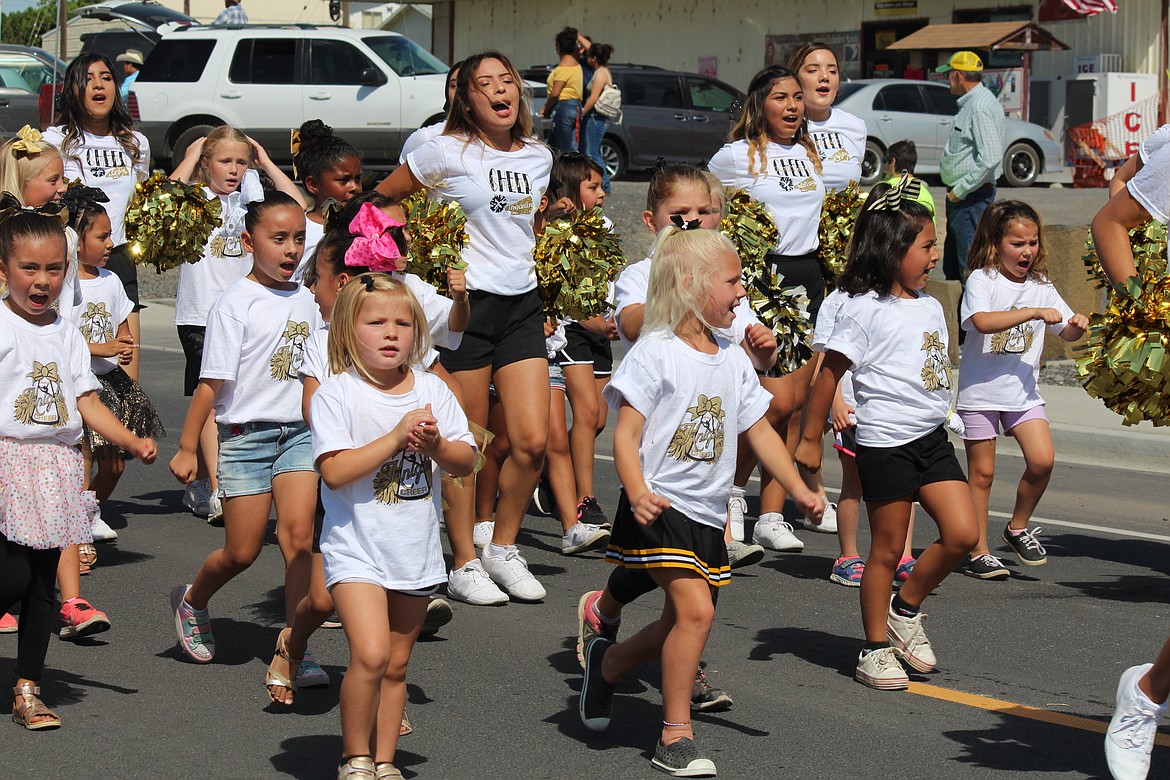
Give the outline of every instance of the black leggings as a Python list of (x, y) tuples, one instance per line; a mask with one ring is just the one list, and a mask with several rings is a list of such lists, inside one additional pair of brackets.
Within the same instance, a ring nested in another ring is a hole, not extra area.
[[(646, 569), (633, 569), (618, 565), (613, 568), (607, 583), (607, 587), (612, 597), (624, 606), (660, 587)], [(713, 604), (717, 604), (719, 589), (712, 587), (711, 591)]]
[(0, 613), (9, 612), (16, 604), (20, 605), (16, 678), (39, 681), (42, 677), (47, 649), (56, 618), (55, 601), (55, 579), (61, 549), (36, 550), (10, 541), (0, 534)]

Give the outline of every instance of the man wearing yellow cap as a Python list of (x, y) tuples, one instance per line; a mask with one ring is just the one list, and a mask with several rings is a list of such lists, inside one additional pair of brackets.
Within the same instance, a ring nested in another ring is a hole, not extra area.
[(963, 281), (967, 254), (983, 211), (996, 197), (995, 183), (1001, 174), (1004, 149), (1004, 113), (996, 97), (982, 84), (983, 63), (973, 51), (959, 51), (952, 55), (946, 64), (937, 68), (936, 72), (945, 73), (952, 93), (958, 95), (959, 110), (944, 148), (940, 162), (940, 175), (947, 189), (946, 216), (946, 236), (943, 254), (944, 273), (947, 279)]

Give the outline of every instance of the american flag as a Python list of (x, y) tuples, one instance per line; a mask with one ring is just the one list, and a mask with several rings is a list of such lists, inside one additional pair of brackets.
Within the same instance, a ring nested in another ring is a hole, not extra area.
[(1086, 16), (1092, 16), (1107, 11), (1111, 13), (1117, 13), (1118, 8), (1115, 0), (1062, 0), (1064, 5), (1076, 13)]

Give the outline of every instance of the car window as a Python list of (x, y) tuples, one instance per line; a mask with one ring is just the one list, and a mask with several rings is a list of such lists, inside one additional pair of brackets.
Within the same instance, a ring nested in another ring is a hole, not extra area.
[(677, 76), (663, 75), (649, 75), (637, 73), (628, 75), (623, 79), (622, 92), (622, 101), (624, 106), (637, 106), (663, 108), (682, 108), (683, 104), (680, 81)]
[(925, 87), (932, 113), (954, 116), (958, 113), (957, 96), (951, 93), (949, 88), (937, 87)]
[(728, 112), (732, 104), (739, 97), (724, 85), (712, 80), (688, 76), (687, 81), (692, 107), (698, 110), (721, 112)]
[(862, 89), (866, 85), (852, 82), (847, 82), (845, 83), (841, 83), (838, 89), (836, 101), (835, 99), (834, 105), (836, 105), (846, 98)]
[(235, 83), (275, 84), (291, 84), (299, 82), (296, 71), (296, 39), (258, 38), (241, 40), (237, 45), (229, 71), (229, 80)]
[(397, 75), (404, 77), (434, 74), (446, 74), (449, 67), (436, 57), (409, 39), (401, 36), (371, 36), (362, 38), (363, 42), (373, 50), (376, 55), (392, 68)]
[(36, 93), (42, 84), (51, 83), (53, 75), (49, 65), (28, 54), (11, 52), (13, 53), (0, 53), (0, 78), (5, 88), (16, 89), (31, 93)]
[(364, 54), (348, 42), (336, 40), (312, 40), (310, 51), (310, 84), (360, 85), (362, 71), (374, 67), (374, 63)]
[(883, 87), (875, 99), (874, 108), (881, 110), (915, 113), (929, 113), (921, 95), (917, 84), (898, 84)]
[(163, 40), (150, 52), (138, 76), (137, 83), (158, 82), (173, 82), (194, 83), (200, 80), (206, 65), (215, 46), (215, 41), (206, 39), (184, 39), (182, 40)]

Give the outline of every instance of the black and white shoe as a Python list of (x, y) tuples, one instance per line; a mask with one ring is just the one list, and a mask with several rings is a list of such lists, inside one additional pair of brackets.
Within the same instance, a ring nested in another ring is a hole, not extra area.
[(593, 639), (586, 648), (584, 677), (580, 696), (579, 713), (584, 726), (593, 731), (603, 731), (609, 726), (612, 712), (612, 702), (615, 685), (605, 681), (602, 675), (602, 663), (605, 654), (614, 643), (600, 636)]
[(1005, 526), (1002, 536), (1004, 540), (1012, 549), (1021, 563), (1026, 566), (1040, 566), (1047, 563), (1046, 550), (1036, 537), (1042, 528), (1026, 529), (1017, 535), (1010, 534), (1010, 526)]
[(652, 765), (656, 768), (674, 777), (713, 777), (717, 774), (714, 762), (703, 756), (692, 739), (685, 737), (668, 745), (657, 743)]

